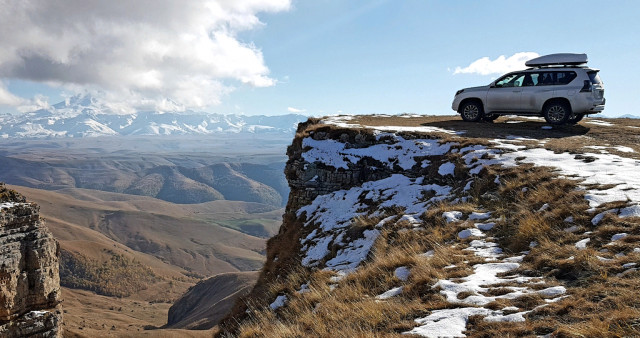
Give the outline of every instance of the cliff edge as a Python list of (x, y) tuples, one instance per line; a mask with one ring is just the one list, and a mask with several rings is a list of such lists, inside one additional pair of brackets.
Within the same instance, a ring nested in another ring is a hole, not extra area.
[(254, 337), (341, 336), (559, 336), (631, 336), (640, 334), (640, 303), (634, 293), (640, 288), (640, 176), (640, 147), (635, 133), (640, 121), (587, 119), (576, 126), (558, 128), (527, 118), (501, 117), (495, 124), (463, 123), (449, 117), (399, 116), (348, 116), (310, 120), (300, 125), (288, 153), (289, 159), (285, 171), (291, 190), (280, 232), (267, 243), (267, 261), (251, 294), (237, 302), (231, 314), (220, 325), (220, 336)]
[(58, 244), (39, 217), (39, 207), (32, 203), (28, 203), (25, 198), (15, 191), (6, 189), (4, 184), (0, 184), (0, 337), (60, 337), (62, 333), (62, 315), (60, 303), (59, 262), (60, 253)]

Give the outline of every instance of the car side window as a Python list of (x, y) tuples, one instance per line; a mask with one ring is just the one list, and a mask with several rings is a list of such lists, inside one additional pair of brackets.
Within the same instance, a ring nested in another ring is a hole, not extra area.
[(495, 87), (519, 87), (523, 85), (523, 82), (525, 74), (519, 73), (515, 73), (517, 74), (510, 74), (500, 79), (495, 83)]
[(537, 79), (538, 80), (536, 85), (539, 86), (544, 86), (553, 85), (555, 82), (555, 77), (553, 72), (540, 72)]
[(540, 73), (532, 73), (531, 72), (532, 80), (534, 83), (534, 85), (538, 85), (540, 83), (541, 79)]
[(522, 81), (522, 86), (534, 86), (535, 84), (533, 75), (536, 75), (536, 80), (537, 78), (537, 74), (529, 73), (525, 73), (524, 76), (523, 83)]
[(557, 79), (556, 84), (560, 85), (564, 85), (568, 84), (574, 79), (578, 76), (577, 75), (576, 73), (571, 71), (566, 71), (568, 72), (557, 72)]

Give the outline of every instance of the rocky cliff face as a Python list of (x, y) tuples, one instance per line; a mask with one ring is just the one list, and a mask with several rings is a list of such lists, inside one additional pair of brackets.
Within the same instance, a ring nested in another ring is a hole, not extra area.
[[(446, 336), (573, 336), (632, 336), (640, 334), (637, 290), (640, 255), (640, 180), (634, 174), (640, 167), (635, 141), (624, 144), (608, 138), (612, 131), (578, 126), (557, 130), (522, 119), (496, 125), (443, 123), (439, 120), (420, 117), (368, 118), (329, 119), (301, 124), (288, 151), (289, 159), (285, 171), (291, 190), (280, 232), (267, 243), (267, 261), (251, 294), (238, 302), (230, 315), (220, 323), (221, 336), (274, 337), (321, 336), (401, 336), (407, 334), (431, 337)], [(620, 125), (620, 133), (626, 136), (627, 126)], [(604, 296), (610, 305), (602, 306)]]
[(0, 337), (22, 337), (26, 336), (43, 337), (56, 337), (61, 336), (62, 317), (60, 303), (59, 267), (58, 262), (60, 253), (58, 244), (39, 217), (39, 206), (26, 202), (25, 198), (13, 191), (8, 190), (0, 183)]
[[(411, 181), (421, 181), (420, 177), (430, 177), (428, 184), (451, 183), (456, 179), (454, 171), (448, 176), (438, 175), (440, 164), (449, 161), (449, 157), (445, 155), (452, 149), (442, 135), (427, 135), (410, 131), (399, 134), (378, 132), (369, 129), (353, 128), (339, 128), (312, 119), (299, 125), (296, 136), (286, 152), (289, 158), (285, 168), (285, 173), (291, 189), (282, 225), (277, 235), (267, 242), (267, 259), (257, 283), (248, 299), (262, 299), (271, 297), (270, 293), (274, 283), (305, 268), (317, 269), (328, 268), (326, 263), (336, 263), (329, 269), (351, 270), (367, 257), (378, 231), (349, 231), (348, 223), (352, 221), (352, 213), (346, 210), (354, 207), (354, 201), (344, 196), (339, 197), (340, 203), (347, 209), (335, 210), (347, 217), (338, 231), (322, 231), (319, 220), (309, 227), (306, 222), (313, 218), (312, 212), (301, 212), (315, 201), (319, 202), (319, 209), (323, 209), (322, 202), (318, 198), (324, 196), (336, 197), (330, 193), (361, 187), (369, 182), (389, 181), (392, 186), (398, 174)], [(247, 304), (254, 301), (240, 300), (229, 317), (221, 323), (223, 330), (234, 331), (237, 320), (247, 314)], [(433, 195), (433, 202), (443, 199), (446, 194), (438, 189), (426, 189), (418, 194)], [(459, 180), (455, 183), (460, 190), (470, 177), (459, 170)], [(391, 204), (387, 207), (379, 205), (379, 201), (370, 201), (373, 208), (385, 209), (385, 215), (390, 214)], [(470, 141), (458, 140), (456, 146), (463, 148)], [(357, 239), (365, 239), (366, 244), (362, 245)], [(335, 206), (327, 204), (324, 211)], [(461, 161), (461, 157), (456, 155), (454, 160)], [(448, 133), (443, 130), (445, 137)]]

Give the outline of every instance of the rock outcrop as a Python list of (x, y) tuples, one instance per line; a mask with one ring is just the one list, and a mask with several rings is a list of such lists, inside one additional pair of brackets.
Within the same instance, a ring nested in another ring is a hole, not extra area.
[(57, 242), (47, 228), (39, 215), (39, 207), (32, 203), (28, 203), (24, 197), (0, 184), (0, 333), (1, 337), (61, 337), (62, 314), (60, 302), (59, 263), (60, 250)]
[[(303, 239), (308, 237), (314, 228), (304, 226), (305, 216), (297, 215), (303, 207), (311, 204), (317, 197), (337, 191), (360, 186), (367, 182), (379, 181), (390, 178), (395, 174), (401, 173), (408, 178), (431, 177), (431, 183), (450, 182), (453, 177), (447, 178), (437, 174), (440, 162), (446, 162), (444, 154), (449, 148), (445, 141), (438, 139), (438, 135), (427, 135), (414, 132), (404, 132), (401, 136), (392, 134), (382, 135), (369, 129), (336, 128), (311, 119), (299, 125), (296, 136), (287, 150), (288, 160), (284, 171), (290, 187), (290, 192), (282, 224), (278, 234), (270, 239), (267, 244), (267, 259), (256, 284), (249, 297), (253, 299), (264, 299), (269, 292), (269, 285), (301, 267), (303, 246)], [(377, 147), (401, 153), (412, 149), (402, 149), (403, 143), (414, 144), (416, 139), (422, 139), (429, 143), (425, 147), (444, 147), (441, 151), (431, 154), (416, 154), (410, 158), (415, 162), (410, 165), (403, 163), (402, 155), (395, 158), (381, 158), (373, 154), (364, 154)], [(233, 332), (237, 321), (244, 317), (248, 308), (246, 300), (237, 302), (230, 315), (221, 322), (222, 332)], [(356, 153), (364, 152), (339, 164), (328, 165), (330, 158), (336, 156), (333, 146), (343, 147)], [(327, 159), (327, 163), (307, 157), (315, 150), (322, 152), (311, 156)], [(459, 141), (458, 146), (462, 147), (467, 142)], [(467, 177), (459, 177), (462, 185)], [(316, 142), (322, 143), (322, 146), (315, 146)]]

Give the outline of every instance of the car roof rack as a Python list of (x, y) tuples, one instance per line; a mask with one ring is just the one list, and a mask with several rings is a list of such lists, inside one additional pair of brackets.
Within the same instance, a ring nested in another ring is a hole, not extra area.
[(536, 66), (525, 69), (528, 70), (537, 70), (541, 69), (558, 68), (587, 68), (587, 66), (585, 65), (543, 65), (539, 66)]
[(551, 54), (542, 56), (529, 60), (525, 62), (525, 66), (530, 67), (534, 67), (565, 66), (576, 66), (586, 64), (588, 61), (587, 55), (583, 53), (584, 54), (564, 53), (559, 53), (555, 54)]

